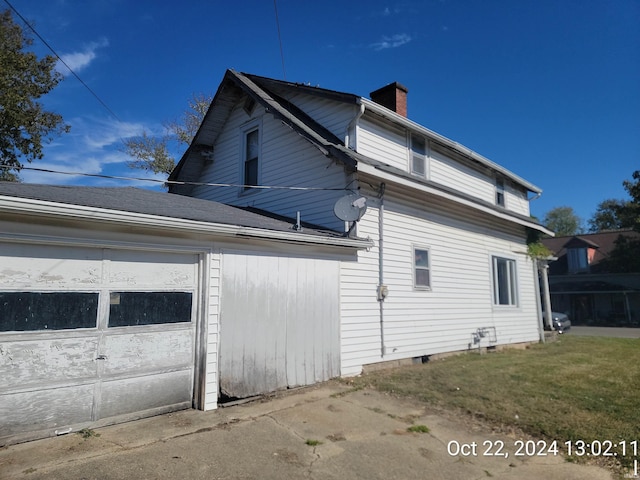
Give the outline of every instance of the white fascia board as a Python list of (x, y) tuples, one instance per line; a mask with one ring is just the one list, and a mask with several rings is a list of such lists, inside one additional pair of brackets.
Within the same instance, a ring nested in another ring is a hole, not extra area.
[(538, 194), (542, 194), (542, 189), (520, 177), (507, 169), (459, 143), (441, 135), (427, 128), (372, 101), (365, 98), (361, 98), (361, 102), (366, 108), (379, 115), (386, 118), (395, 123), (398, 123), (415, 132), (420, 132), (428, 137), (441, 143), (455, 150), (504, 175), (508, 178), (532, 192)]
[(498, 218), (524, 226), (541, 232), (550, 236), (556, 236), (553, 232), (534, 222), (530, 222), (493, 209), (491, 208), (439, 190), (429, 186), (414, 182), (408, 179), (403, 178), (381, 170), (373, 166), (361, 162), (358, 165), (358, 170), (363, 173), (376, 177), (389, 182), (409, 187), (413, 189), (449, 200), (486, 213)]
[(0, 213), (4, 212), (35, 216), (46, 216), (76, 220), (81, 219), (123, 225), (162, 229), (167, 230), (175, 230), (226, 237), (239, 237), (281, 241), (303, 244), (310, 244), (364, 249), (369, 248), (374, 244), (369, 240), (355, 239), (343, 237), (326, 237), (307, 235), (294, 232), (285, 232), (259, 228), (197, 221), (184, 219), (93, 207), (60, 203), (0, 195)]

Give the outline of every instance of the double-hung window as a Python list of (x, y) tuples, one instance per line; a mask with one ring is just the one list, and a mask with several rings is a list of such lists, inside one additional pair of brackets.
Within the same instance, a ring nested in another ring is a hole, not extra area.
[(429, 249), (414, 247), (414, 289), (430, 289), (431, 285), (430, 280), (430, 266)]
[(427, 167), (427, 147), (425, 138), (417, 135), (410, 135), (410, 156), (411, 154), (410, 163), (411, 173), (417, 176), (426, 177)]
[(517, 283), (516, 260), (494, 256), (493, 255), (492, 260), (493, 288), (493, 301), (494, 305), (516, 306), (518, 301)]
[(505, 187), (504, 180), (500, 179), (496, 179), (496, 205), (504, 207), (505, 205)]
[(257, 127), (244, 131), (243, 138), (243, 191), (249, 191), (252, 185), (253, 186), (259, 185), (259, 167), (260, 145), (260, 129)]

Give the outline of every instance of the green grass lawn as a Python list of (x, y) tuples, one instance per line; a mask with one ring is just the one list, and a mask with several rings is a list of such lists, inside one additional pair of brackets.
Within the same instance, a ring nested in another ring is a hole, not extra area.
[[(354, 380), (356, 386), (372, 386), (380, 390), (413, 397), (442, 407), (460, 409), (499, 425), (514, 426), (531, 435), (558, 441), (561, 446), (568, 440), (627, 442), (635, 441), (640, 451), (640, 339), (597, 338), (564, 335), (557, 342), (535, 345), (525, 350), (509, 350), (481, 355), (477, 353), (462, 354), (424, 364), (374, 372)], [(631, 467), (634, 459), (628, 447), (627, 457), (617, 458), (624, 467)]]

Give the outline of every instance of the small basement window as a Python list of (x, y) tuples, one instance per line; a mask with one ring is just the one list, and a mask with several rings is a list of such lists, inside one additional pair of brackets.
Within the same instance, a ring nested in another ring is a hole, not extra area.
[(21, 331), (36, 331), (93, 328), (97, 328), (98, 293), (62, 292), (0, 292), (0, 332)]
[(111, 292), (110, 297), (109, 327), (116, 327), (190, 322), (192, 310), (192, 292)]

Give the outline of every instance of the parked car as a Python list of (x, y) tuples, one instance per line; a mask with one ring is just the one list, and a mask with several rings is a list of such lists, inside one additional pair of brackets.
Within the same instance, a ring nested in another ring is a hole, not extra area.
[[(554, 330), (561, 334), (571, 329), (571, 322), (566, 314), (552, 311), (551, 313)], [(546, 323), (546, 315), (543, 311), (543, 324), (545, 330), (550, 330)]]

